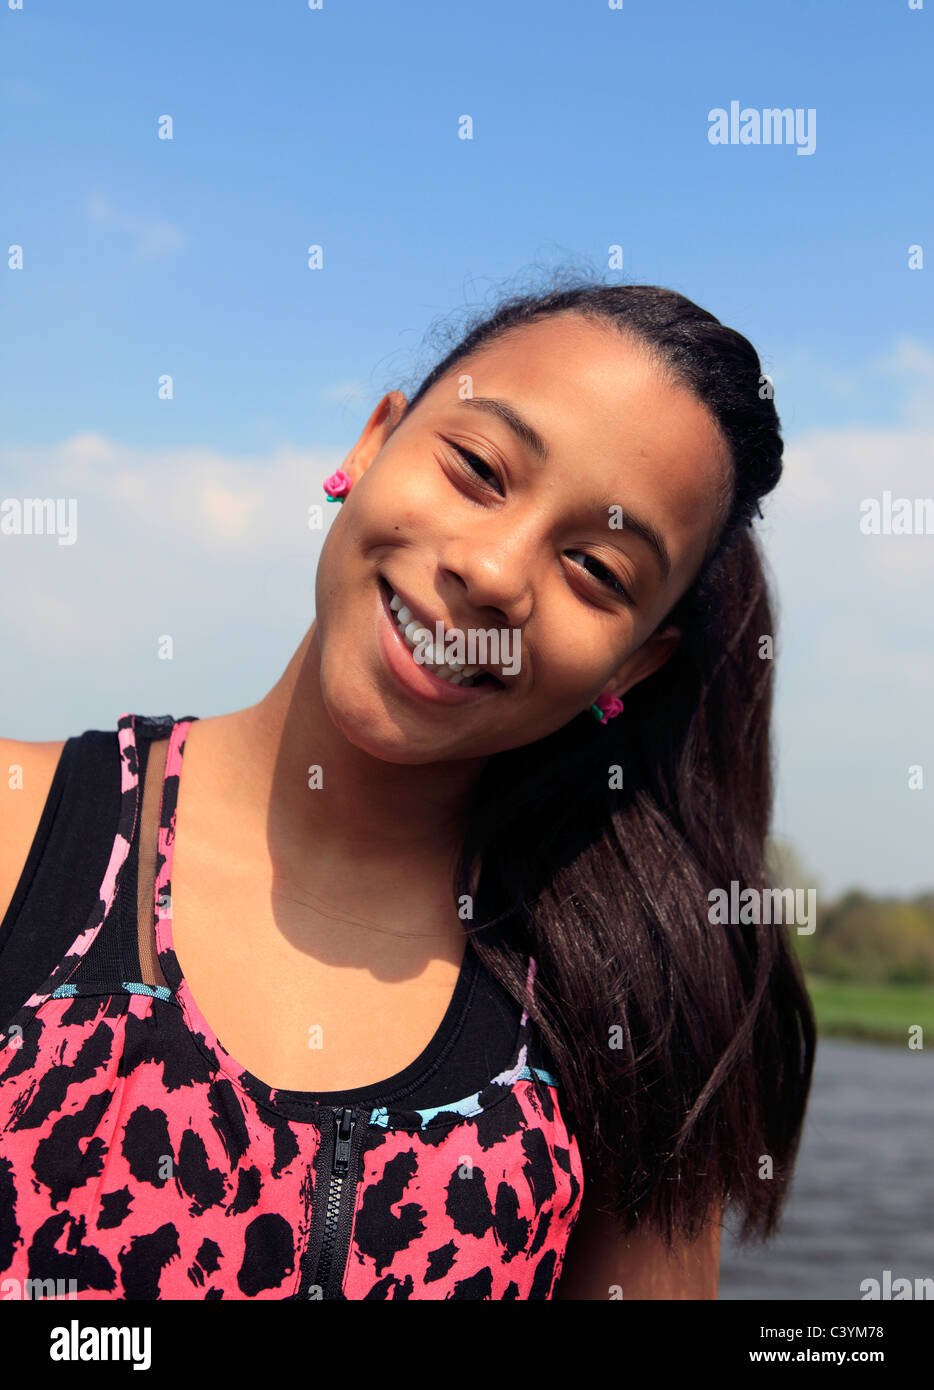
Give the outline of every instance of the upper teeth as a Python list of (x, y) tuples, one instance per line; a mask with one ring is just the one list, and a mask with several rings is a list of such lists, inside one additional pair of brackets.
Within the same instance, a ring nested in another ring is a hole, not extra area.
[[(397, 627), (410, 649), (414, 651), (420, 637), (430, 637), (431, 633), (415, 620), (409, 608), (403, 605), (398, 595), (393, 590), (389, 608), (393, 610)], [(424, 648), (424, 654), (434, 673), (452, 684), (459, 685), (479, 672), (482, 668), (477, 665), (463, 666), (455, 662), (448, 662), (440, 657), (435, 658), (434, 649), (430, 643)]]

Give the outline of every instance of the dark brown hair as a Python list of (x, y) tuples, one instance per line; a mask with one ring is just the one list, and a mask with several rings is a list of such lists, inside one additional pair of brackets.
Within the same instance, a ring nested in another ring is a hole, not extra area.
[[(772, 604), (752, 520), (782, 474), (780, 422), (756, 351), (747, 339), (677, 292), (655, 286), (560, 282), (560, 273), (544, 292), (511, 296), (472, 325), (410, 397), (407, 416), (443, 373), (495, 339), (555, 313), (578, 313), (637, 338), (664, 370), (708, 408), (719, 427), (733, 466), (720, 533), (689, 589), (664, 618), (683, 631), (674, 654), (657, 672), (625, 693), (625, 715), (600, 727), (587, 711), (545, 739), (492, 756), (473, 789), (467, 834), (454, 880), (455, 899), (470, 892), (474, 865), (480, 864), (470, 936), (490, 972), (529, 1010), (555, 1062), (565, 1112), (589, 1171), (598, 1174), (625, 1229), (651, 1226), (668, 1240), (696, 1237), (715, 1203), (740, 1210), (742, 1239), (773, 1234), (787, 1193), (809, 1092), (815, 1045), (814, 1016), (786, 927), (710, 923), (708, 891), (769, 887), (765, 859), (772, 800), (771, 734), (773, 661), (762, 655), (761, 638), (774, 636)], [(538, 960), (534, 1001), (526, 997), (524, 954)], [(611, 787), (612, 766), (623, 769), (623, 788)]]

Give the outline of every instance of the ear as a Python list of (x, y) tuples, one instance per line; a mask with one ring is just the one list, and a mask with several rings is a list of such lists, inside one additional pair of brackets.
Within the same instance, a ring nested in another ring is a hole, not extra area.
[(610, 693), (622, 697), (624, 693), (657, 671), (673, 655), (681, 636), (681, 631), (675, 625), (670, 625), (651, 635), (603, 687)]
[(401, 418), (407, 406), (407, 400), (402, 392), (395, 390), (385, 394), (371, 414), (357, 441), (340, 466), (356, 483), (379, 453)]

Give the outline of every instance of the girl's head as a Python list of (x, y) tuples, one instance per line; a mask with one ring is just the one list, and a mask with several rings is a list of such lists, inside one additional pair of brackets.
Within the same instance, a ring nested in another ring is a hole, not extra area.
[[(409, 403), (393, 391), (378, 404), (344, 465), (355, 485), (330, 531), (318, 568), (317, 605), (323, 695), (333, 718), (352, 742), (389, 761), (412, 762), (483, 757), (541, 739), (587, 711), (600, 693), (622, 695), (664, 665), (677, 647), (689, 606), (683, 603), (780, 475), (781, 438), (756, 353), (747, 340), (675, 292), (649, 286), (586, 286), (508, 301), (469, 332), (424, 381)], [(400, 682), (380, 640), (388, 584), (430, 629), (512, 633), (491, 664), (501, 680), (467, 703), (436, 703)], [(506, 667), (502, 651), (520, 654)]]
[[(490, 971), (530, 1012), (551, 1053), (572, 1128), (606, 1182), (609, 1204), (625, 1221), (691, 1237), (719, 1204), (737, 1203), (746, 1235), (774, 1231), (788, 1187), (808, 1094), (815, 1044), (814, 1017), (786, 925), (712, 919), (710, 894), (767, 887), (766, 842), (772, 799), (770, 724), (775, 623), (751, 518), (781, 475), (782, 442), (771, 390), (751, 343), (681, 295), (658, 287), (585, 284), (508, 300), (468, 332), (408, 401), (393, 391), (378, 405), (345, 465), (355, 484), (322, 549), (317, 588), (322, 693), (331, 716), (351, 742), (389, 762), (425, 764), (463, 758), (468, 775), (463, 846), (452, 885), (455, 902), (471, 901), (470, 940)], [(382, 578), (429, 624), (521, 629), (521, 666), (509, 684), (454, 706), (411, 694), (388, 667)], [(625, 694), (625, 713), (602, 727), (588, 715), (590, 703), (603, 692)], [(528, 954), (538, 961), (534, 998), (525, 991)]]

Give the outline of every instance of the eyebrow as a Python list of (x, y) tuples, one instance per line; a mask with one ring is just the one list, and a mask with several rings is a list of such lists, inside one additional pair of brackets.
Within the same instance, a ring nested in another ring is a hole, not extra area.
[[(461, 404), (483, 410), (502, 420), (529, 450), (543, 462), (547, 461), (549, 454), (548, 446), (545, 440), (519, 413), (508, 401), (497, 398), (475, 396), (464, 398)], [(663, 536), (650, 521), (631, 512), (623, 507), (623, 525), (621, 531), (638, 536), (653, 550), (659, 562), (665, 578), (669, 577), (671, 569), (670, 555)], [(596, 500), (594, 511), (603, 516), (613, 507), (621, 505), (604, 496)]]

